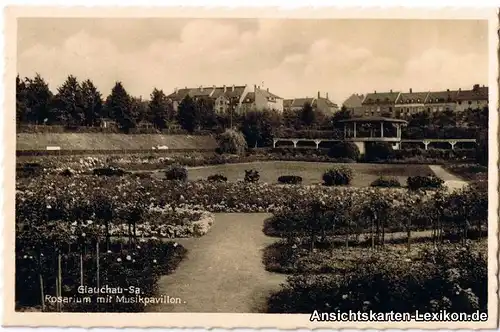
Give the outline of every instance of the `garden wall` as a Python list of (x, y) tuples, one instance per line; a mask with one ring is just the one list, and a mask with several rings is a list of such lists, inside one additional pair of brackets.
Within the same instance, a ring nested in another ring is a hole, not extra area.
[(173, 135), (147, 134), (128, 135), (122, 134), (85, 133), (17, 133), (16, 150), (26, 151), (27, 150), (46, 150), (47, 146), (59, 146), (62, 150), (152, 150), (152, 146), (167, 146), (169, 150), (176, 150), (180, 149), (185, 150), (191, 149), (202, 150), (212, 150), (216, 148), (217, 144), (215, 138), (210, 136)]

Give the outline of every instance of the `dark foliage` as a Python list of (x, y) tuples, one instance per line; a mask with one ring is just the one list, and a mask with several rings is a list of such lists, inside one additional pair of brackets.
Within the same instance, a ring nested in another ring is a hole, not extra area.
[(355, 161), (359, 159), (360, 155), (360, 153), (359, 149), (354, 143), (350, 142), (336, 142), (330, 149), (328, 153), (328, 156), (332, 158), (343, 158), (350, 159)]
[(244, 181), (247, 182), (254, 183), (259, 181), (260, 177), (259, 172), (256, 170), (245, 170), (245, 174)]
[(425, 189), (441, 188), (444, 182), (443, 180), (435, 176), (411, 176), (413, 177), (408, 177), (407, 181), (407, 185), (408, 189), (412, 190)]
[(298, 184), (302, 183), (302, 177), (293, 175), (286, 175), (278, 177), (278, 181), (279, 183), (288, 184)]
[(166, 179), (169, 180), (186, 181), (188, 177), (188, 172), (186, 168), (181, 166), (175, 165), (171, 165), (165, 172)]
[(346, 185), (350, 184), (350, 183), (353, 178), (353, 172), (351, 168), (343, 166), (337, 166), (339, 167), (334, 167), (330, 169), (323, 174), (323, 179), (324, 185), (328, 186), (341, 185)]

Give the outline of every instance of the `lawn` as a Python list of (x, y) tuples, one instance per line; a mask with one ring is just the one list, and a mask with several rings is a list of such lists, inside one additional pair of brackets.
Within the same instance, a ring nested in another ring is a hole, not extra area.
[(314, 162), (280, 161), (272, 161), (268, 162), (259, 162), (244, 164), (228, 164), (194, 168), (189, 169), (189, 180), (205, 179), (209, 176), (215, 174), (222, 174), (228, 178), (228, 181), (234, 181), (243, 180), (246, 169), (256, 169), (260, 174), (260, 182), (272, 183), (276, 183), (279, 176), (286, 175), (297, 175), (303, 177), (303, 184), (317, 184), (322, 182), (322, 174), (329, 168), (335, 165), (344, 165), (352, 168), (355, 174), (352, 182), (352, 186), (359, 187), (369, 186), (372, 182), (380, 176), (393, 176), (397, 177), (401, 184), (405, 185), (408, 176), (418, 176), (433, 175), (431, 169), (426, 165), (372, 164), (337, 164)]

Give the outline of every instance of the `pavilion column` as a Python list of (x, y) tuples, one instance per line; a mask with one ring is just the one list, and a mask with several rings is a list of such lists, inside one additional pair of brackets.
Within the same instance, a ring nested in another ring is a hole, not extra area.
[(383, 139), (384, 135), (384, 129), (383, 120), (381, 123), (381, 136)]
[(354, 138), (358, 137), (357, 136), (356, 123), (354, 120), (353, 124), (354, 134)]

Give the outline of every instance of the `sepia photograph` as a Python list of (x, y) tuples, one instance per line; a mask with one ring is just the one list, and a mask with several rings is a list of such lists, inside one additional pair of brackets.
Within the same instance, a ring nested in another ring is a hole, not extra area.
[(133, 318), (138, 312), (146, 326), (166, 325), (177, 314), (190, 314), (176, 327), (189, 326), (202, 314), (250, 314), (241, 327), (256, 319), (278, 329), (287, 317), (301, 317), (304, 326), (327, 327), (402, 323), (470, 327), (492, 326), (498, 316), (497, 271), (498, 222), (497, 165), (498, 98), (497, 9), (429, 15), (388, 15), (359, 13), (306, 16), (299, 10), (283, 15), (242, 15), (214, 10), (209, 14), (149, 15), (128, 10), (123, 16), (89, 8), (74, 16), (71, 9), (23, 13), (21, 6), (7, 13), (12, 33), (7, 74), (6, 139), (12, 142), (5, 159), (12, 159), (12, 191), (6, 193), (12, 208), (6, 220), (6, 259), (5, 280), (13, 282), (5, 301), (20, 325), (38, 317), (49, 324), (75, 313), (89, 313), (78, 321), (101, 326), (93, 315), (114, 313)]

